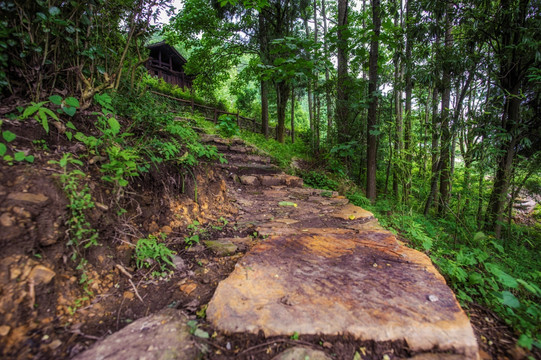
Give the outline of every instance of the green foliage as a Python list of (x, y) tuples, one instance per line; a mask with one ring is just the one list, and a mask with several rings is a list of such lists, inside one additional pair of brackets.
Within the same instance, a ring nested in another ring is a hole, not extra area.
[[(149, 268), (152, 266), (157, 266), (162, 274), (164, 273), (168, 265), (174, 267), (173, 260), (172, 262), (173, 257), (176, 253), (168, 248), (165, 244), (158, 242), (160, 239), (156, 236), (150, 234), (148, 237), (139, 239), (136, 245), (134, 257), (135, 257), (137, 268)], [(165, 235), (161, 234), (161, 241), (165, 240)]]
[(486, 304), (522, 333), (521, 342), (524, 345), (538, 344), (541, 328), (541, 307), (539, 301), (541, 297), (541, 289), (539, 284), (541, 280), (541, 260), (523, 247), (511, 247), (503, 241), (479, 232), (459, 241), (455, 229), (441, 219), (429, 219), (403, 206), (399, 206), (388, 201), (380, 201), (372, 205), (356, 192), (347, 195), (352, 203), (367, 208), (374, 213), (382, 225), (393, 231), (398, 231), (409, 240), (409, 245), (422, 251), (426, 251), (454, 290), (461, 303), (465, 306), (474, 301)]
[(338, 190), (338, 182), (327, 177), (324, 173), (315, 171), (306, 172), (301, 174), (305, 185), (316, 188), (334, 191)]
[(236, 117), (232, 115), (228, 115), (224, 114), (219, 117), (218, 121), (218, 125), (219, 133), (223, 136), (229, 138), (233, 136), (239, 135), (239, 129), (236, 122)]
[(98, 234), (97, 230), (93, 228), (87, 219), (85, 213), (95, 207), (88, 185), (84, 183), (86, 176), (84, 172), (76, 168), (68, 171), (68, 167), (79, 166), (84, 165), (81, 161), (77, 159), (70, 153), (65, 153), (59, 161), (52, 160), (48, 163), (59, 165), (63, 172), (58, 175), (68, 202), (67, 208), (69, 209), (70, 214), (65, 222), (68, 229), (66, 232), (69, 238), (67, 245), (71, 247), (73, 251), (71, 257), (73, 261), (78, 260), (77, 270), (81, 271), (80, 283), (88, 294), (92, 296), (92, 292), (88, 289), (89, 281), (87, 273), (87, 266), (88, 262), (83, 255), (83, 249), (98, 245)]
[(303, 159), (308, 158), (309, 149), (301, 139), (297, 139), (293, 144), (288, 137), (283, 145), (273, 138), (266, 138), (263, 135), (250, 132), (242, 129), (240, 137), (248, 143), (263, 151), (266, 155), (270, 156), (276, 164), (283, 168), (288, 168), (293, 160), (293, 159), (298, 158)]
[(82, 171), (76, 168), (68, 172), (68, 165), (75, 166), (83, 166), (82, 162), (74, 157), (71, 153), (66, 153), (59, 161), (51, 160), (50, 163), (59, 165), (63, 172), (58, 176), (62, 185), (67, 198), (69, 202), (67, 206), (71, 214), (66, 223), (68, 227), (69, 245), (74, 247), (73, 259), (75, 260), (80, 252), (80, 247), (86, 248), (98, 245), (97, 241), (98, 233), (90, 224), (86, 219), (85, 212), (95, 207), (91, 197), (90, 191), (87, 185), (82, 182), (85, 180), (86, 174)]
[(200, 236), (206, 233), (206, 229), (200, 227), (201, 224), (196, 220), (195, 219), (192, 223), (187, 226), (188, 232), (189, 230), (189, 235), (185, 237), (184, 241), (185, 241), (187, 247), (190, 247), (200, 242)]

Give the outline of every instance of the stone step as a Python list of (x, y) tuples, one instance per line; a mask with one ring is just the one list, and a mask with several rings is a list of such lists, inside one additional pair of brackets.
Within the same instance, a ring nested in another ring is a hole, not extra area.
[(278, 174), (282, 172), (280, 168), (274, 165), (270, 164), (246, 163), (230, 162), (227, 164), (222, 164), (218, 165), (220, 168), (229, 170), (230, 172), (234, 173), (239, 176), (247, 175), (272, 174)]
[(269, 157), (258, 155), (244, 154), (232, 153), (228, 153), (224, 156), (231, 162), (245, 162), (252, 163), (265, 164), (269, 164), (271, 163), (271, 159)]
[(289, 175), (282, 173), (283, 174), (267, 175), (243, 175), (239, 177), (241, 184), (248, 186), (261, 186), (268, 187), (276, 186), (299, 187), (303, 186), (303, 179), (298, 177)]

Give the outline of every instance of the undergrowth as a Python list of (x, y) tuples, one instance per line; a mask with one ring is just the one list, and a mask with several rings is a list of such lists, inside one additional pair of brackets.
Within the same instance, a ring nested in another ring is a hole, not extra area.
[(372, 211), (384, 227), (407, 238), (410, 246), (428, 254), (455, 292), (462, 306), (467, 308), (469, 303), (476, 302), (486, 305), (503, 318), (506, 322), (520, 333), (518, 345), (530, 349), (534, 346), (541, 348), (541, 286), (541, 259), (538, 255), (540, 251), (541, 237), (539, 232), (525, 226), (513, 225), (511, 230), (513, 235), (505, 239), (498, 239), (480, 232), (457, 231), (457, 223), (449, 219), (439, 219), (427, 217), (409, 207), (403, 206), (392, 200), (380, 200), (373, 206), (359, 191), (347, 195), (351, 202)]

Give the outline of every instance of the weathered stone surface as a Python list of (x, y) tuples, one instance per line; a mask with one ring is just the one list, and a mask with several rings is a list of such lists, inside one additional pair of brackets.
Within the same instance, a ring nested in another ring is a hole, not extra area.
[(313, 360), (331, 360), (331, 358), (324, 353), (324, 352), (308, 348), (298, 346), (288, 349), (274, 357), (272, 360), (302, 360), (306, 359)]
[(28, 202), (36, 204), (41, 204), (46, 202), (49, 198), (46, 196), (42, 194), (38, 193), (39, 194), (25, 193), (19, 192), (9, 193), (8, 198), (10, 200)]
[(215, 253), (220, 256), (225, 256), (234, 254), (237, 250), (237, 246), (230, 241), (228, 240), (222, 239), (218, 239), (220, 240), (210, 240), (204, 241), (205, 245), (209, 248)]
[(266, 175), (268, 176), (260, 176), (259, 178), (262, 186), (272, 186), (283, 185), (284, 183), (283, 177), (274, 175), (276, 176)]
[(255, 176), (248, 175), (247, 175), (240, 176), (240, 182), (245, 185), (252, 186), (258, 186), (260, 183), (259, 179)]
[[(295, 234), (271, 237), (258, 244), (238, 263), (234, 272), (219, 284), (207, 311), (207, 319), (219, 329), (228, 332), (264, 332), (266, 336), (291, 334), (296, 331), (301, 334), (350, 334), (358, 338), (377, 341), (404, 340), (413, 351), (429, 351), (434, 348), (454, 353), (466, 359), (476, 359), (477, 345), (469, 320), (458, 304), (453, 294), (426, 255), (400, 245), (389, 231), (361, 231), (357, 234), (350, 230), (322, 232), (326, 229), (308, 229), (304, 235), (301, 229)], [(429, 295), (437, 296), (438, 301), (432, 302), (428, 300)], [(353, 209), (348, 209), (347, 214), (351, 214)]]
[(53, 278), (56, 274), (54, 271), (42, 265), (36, 265), (31, 271), (29, 275), (29, 280), (33, 281), (35, 285), (37, 285), (48, 284)]
[(2, 213), (4, 214), (0, 215), (0, 225), (4, 226), (5, 227), (10, 227), (14, 225), (15, 224), (15, 220), (13, 216), (12, 217), (10, 213)]
[(8, 335), (8, 334), (11, 329), (11, 327), (6, 325), (1, 325), (0, 328), (0, 336), (4, 336)]
[(345, 220), (357, 220), (361, 219), (366, 220), (373, 219), (374, 215), (370, 212), (352, 204), (348, 204), (338, 208), (332, 214), (333, 217), (339, 218)]
[(181, 360), (190, 360), (198, 358), (198, 352), (192, 340), (186, 323), (188, 319), (181, 311), (173, 309), (166, 309), (158, 313), (138, 320), (134, 322), (103, 340), (95, 344), (91, 348), (74, 358), (78, 360), (123, 360), (127, 359), (156, 360), (176, 359)]

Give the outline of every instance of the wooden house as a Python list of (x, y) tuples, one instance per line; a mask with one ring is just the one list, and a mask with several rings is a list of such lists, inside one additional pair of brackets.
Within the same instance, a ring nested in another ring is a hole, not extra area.
[(146, 46), (150, 51), (149, 59), (145, 65), (151, 75), (156, 76), (171, 84), (177, 85), (182, 88), (186, 88), (191, 89), (194, 77), (186, 75), (184, 71), (184, 66), (187, 61), (175, 48), (162, 41), (162, 42), (157, 43)]

